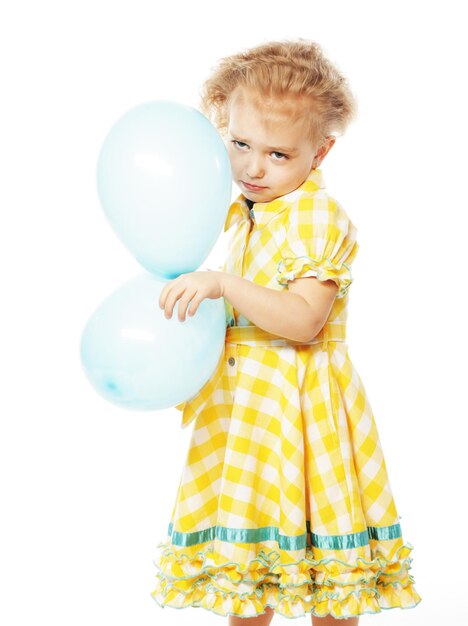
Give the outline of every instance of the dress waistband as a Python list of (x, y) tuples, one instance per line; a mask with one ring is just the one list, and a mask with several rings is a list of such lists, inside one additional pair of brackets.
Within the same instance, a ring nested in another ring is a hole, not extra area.
[(328, 341), (346, 341), (346, 325), (341, 322), (326, 324), (314, 338), (307, 342), (301, 342), (290, 340), (280, 336), (272, 334), (263, 329), (255, 325), (239, 326), (228, 326), (226, 332), (225, 342), (230, 343), (257, 346), (305, 346), (320, 343), (324, 343), (323, 350), (327, 347)]

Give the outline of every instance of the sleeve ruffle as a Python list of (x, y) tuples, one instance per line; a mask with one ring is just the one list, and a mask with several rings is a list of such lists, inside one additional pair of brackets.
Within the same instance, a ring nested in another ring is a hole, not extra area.
[(279, 245), (280, 260), (277, 265), (276, 279), (279, 284), (287, 286), (288, 282), (299, 278), (313, 276), (321, 281), (332, 280), (338, 285), (337, 298), (344, 298), (353, 280), (351, 265), (360, 247), (356, 239), (357, 229), (340, 205), (334, 200), (328, 197), (318, 199), (306, 198), (290, 211), (284, 224)]
[(307, 277), (312, 276), (321, 281), (332, 280), (336, 283), (339, 289), (336, 296), (337, 298), (341, 298), (345, 296), (353, 280), (350, 265), (343, 263), (339, 264), (335, 264), (329, 259), (319, 260), (306, 256), (282, 259), (277, 266), (277, 281), (282, 285), (287, 285), (289, 281), (293, 281), (296, 278)]

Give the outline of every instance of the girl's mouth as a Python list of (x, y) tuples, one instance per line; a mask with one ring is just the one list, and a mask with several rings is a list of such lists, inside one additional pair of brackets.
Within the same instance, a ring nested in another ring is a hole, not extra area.
[(258, 186), (249, 184), (243, 181), (241, 181), (242, 183), (248, 190), (253, 191), (260, 191), (264, 189), (266, 189), (266, 187)]

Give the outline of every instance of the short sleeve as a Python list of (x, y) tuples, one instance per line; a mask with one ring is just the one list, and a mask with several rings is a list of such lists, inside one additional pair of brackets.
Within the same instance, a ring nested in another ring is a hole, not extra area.
[(314, 276), (320, 281), (333, 280), (339, 287), (336, 298), (344, 298), (353, 280), (351, 266), (359, 248), (357, 240), (357, 230), (340, 204), (326, 194), (314, 194), (301, 198), (287, 211), (277, 239), (280, 256), (275, 277), (279, 284), (285, 285), (296, 278)]

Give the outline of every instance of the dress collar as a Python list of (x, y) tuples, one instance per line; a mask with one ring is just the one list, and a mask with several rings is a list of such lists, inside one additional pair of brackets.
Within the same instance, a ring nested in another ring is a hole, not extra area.
[(296, 189), (269, 202), (261, 203), (254, 203), (252, 209), (250, 210), (244, 195), (240, 194), (230, 206), (224, 228), (225, 233), (233, 225), (242, 220), (250, 220), (259, 226), (264, 226), (276, 214), (288, 208), (288, 205), (298, 198), (302, 192), (312, 192), (326, 187), (321, 169), (312, 169), (305, 181)]

